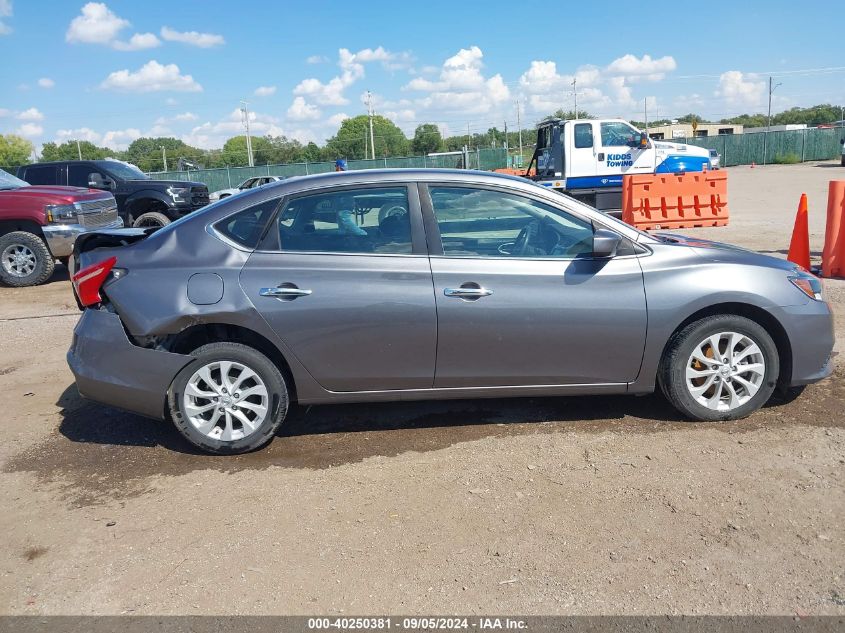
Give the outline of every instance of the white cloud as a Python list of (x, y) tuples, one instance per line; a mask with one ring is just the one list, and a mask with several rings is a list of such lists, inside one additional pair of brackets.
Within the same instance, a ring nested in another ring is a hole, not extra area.
[(97, 44), (106, 45), (121, 51), (135, 51), (158, 47), (162, 43), (154, 33), (134, 33), (128, 41), (118, 39), (119, 34), (131, 25), (129, 21), (118, 16), (104, 3), (90, 2), (82, 7), (81, 14), (74, 18), (71, 22), (66, 33), (66, 41), (72, 43)]
[(317, 64), (328, 63), (329, 59), (325, 56), (321, 55), (312, 55), (306, 58), (306, 63), (311, 64)]
[(744, 74), (740, 71), (732, 70), (721, 74), (715, 95), (724, 99), (726, 103), (733, 106), (750, 107), (762, 105), (766, 91), (765, 81), (752, 74)]
[(164, 126), (171, 122), (189, 122), (198, 119), (197, 115), (191, 112), (185, 112), (183, 113), (177, 114), (171, 117), (162, 116), (157, 118), (155, 121), (155, 126)]
[(111, 46), (117, 50), (126, 51), (133, 51), (154, 48), (160, 46), (161, 42), (155, 34), (151, 33), (137, 33), (132, 36), (128, 42), (116, 40), (111, 42)]
[(675, 70), (677, 65), (673, 57), (667, 56), (654, 60), (650, 55), (646, 54), (639, 58), (631, 54), (627, 54), (612, 61), (606, 69), (609, 74), (625, 76), (632, 81), (640, 79), (648, 81), (660, 81), (665, 77), (665, 73)]
[(294, 98), (293, 102), (287, 111), (287, 118), (294, 121), (315, 120), (320, 118), (322, 115), (321, 111), (315, 106), (307, 103), (303, 97), (299, 96)]
[(47, 89), (54, 87), (55, 83), (53, 79), (48, 78), (44, 77), (45, 78), (39, 78), (37, 82), (38, 86)]
[[(208, 149), (221, 148), (226, 140), (233, 136), (246, 134), (243, 122), (243, 115), (240, 109), (234, 109), (224, 118), (214, 123), (209, 121), (193, 128), (190, 133), (186, 134), (181, 137), (183, 141), (193, 146)], [(249, 115), (251, 135), (256, 136), (270, 135), (275, 136), (286, 135), (284, 131), (279, 125), (279, 119), (273, 116), (253, 111), (250, 111)]]
[(133, 128), (129, 128), (122, 130), (112, 130), (101, 134), (91, 128), (85, 127), (72, 129), (61, 129), (56, 132), (55, 140), (60, 143), (72, 140), (86, 141), (96, 145), (110, 148), (116, 150), (125, 150), (131, 142), (144, 135), (139, 129)]
[(257, 96), (270, 96), (276, 93), (278, 87), (274, 86), (260, 86), (253, 92)]
[(344, 120), (351, 118), (345, 113), (341, 112), (331, 116), (327, 120), (327, 124), (332, 127), (339, 127)]
[[(12, 0), (0, 0), (0, 18), (6, 18), (13, 16)], [(12, 33), (12, 28), (6, 24), (4, 20), (0, 19), (0, 35), (6, 35)]]
[(89, 2), (82, 7), (81, 14), (72, 20), (66, 33), (66, 42), (76, 43), (110, 44), (122, 30), (130, 25), (129, 21), (119, 17), (110, 10), (105, 3)]
[(152, 59), (134, 73), (126, 69), (113, 72), (101, 83), (101, 88), (132, 92), (151, 92), (164, 91), (197, 92), (202, 91), (202, 86), (194, 80), (191, 75), (182, 75), (177, 64), (163, 65)]
[(6, 117), (11, 116), (12, 112), (8, 109), (2, 108), (0, 108), (0, 117)]
[(41, 125), (34, 123), (25, 123), (16, 129), (16, 134), (25, 137), (39, 137), (43, 132), (43, 128)]
[(301, 81), (293, 90), (293, 95), (306, 97), (320, 105), (347, 105), (349, 101), (344, 94), (344, 90), (365, 76), (364, 64), (378, 62), (390, 69), (402, 67), (409, 62), (411, 56), (407, 53), (393, 53), (380, 46), (375, 49), (366, 48), (354, 53), (344, 48), (338, 50), (338, 64), (341, 69), (341, 73), (325, 83), (315, 78), (308, 78)]
[(194, 31), (180, 32), (164, 25), (160, 32), (162, 39), (169, 41), (178, 42), (202, 48), (209, 48), (224, 44), (225, 40), (222, 35), (209, 33), (202, 33)]
[(430, 93), (415, 102), (423, 108), (450, 111), (460, 111), (467, 114), (487, 113), (510, 99), (510, 92), (500, 74), (487, 78), (483, 74), (483, 53), (479, 47), (473, 46), (467, 49), (462, 49), (456, 54), (445, 61), (440, 71), (439, 80), (430, 80), (420, 77), (413, 78), (404, 88), (406, 90)]
[(19, 112), (15, 117), (20, 120), (31, 121), (41, 121), (44, 119), (44, 115), (38, 109), (34, 107), (30, 107), (29, 109)]

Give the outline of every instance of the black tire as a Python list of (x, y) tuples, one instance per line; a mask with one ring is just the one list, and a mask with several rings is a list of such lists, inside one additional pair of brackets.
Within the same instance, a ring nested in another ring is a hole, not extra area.
[(845, 167), (845, 154), (843, 154), (841, 160), (841, 166)]
[(158, 212), (145, 212), (133, 220), (133, 227), (137, 228), (156, 227), (154, 226), (162, 227), (167, 225), (172, 221), (164, 213)]
[[(168, 405), (171, 418), (179, 432), (193, 445), (206, 452), (217, 454), (238, 454), (253, 451), (269, 443), (286, 417), (289, 401), (288, 389), (284, 378), (276, 365), (264, 355), (253, 348), (239, 343), (222, 342), (204, 345), (190, 354), (196, 359), (189, 364), (177, 375), (168, 391)], [(228, 441), (213, 438), (200, 432), (189, 419), (184, 409), (184, 400), (183, 395), (188, 382), (195, 372), (204, 366), (215, 361), (233, 361), (244, 365), (256, 373), (267, 388), (268, 396), (268, 408), (266, 416), (263, 421), (254, 431), (242, 438)]]
[[(689, 325), (674, 335), (667, 346), (658, 371), (658, 382), (665, 396), (678, 411), (691, 419), (703, 421), (731, 420), (744, 418), (761, 408), (770, 398), (777, 385), (779, 370), (779, 359), (777, 349), (770, 335), (761, 325), (747, 318), (734, 315), (719, 315), (704, 318)], [(745, 403), (733, 409), (721, 411), (709, 408), (696, 400), (687, 388), (686, 377), (686, 365), (694, 349), (707, 338), (721, 332), (734, 332), (747, 336), (760, 348), (765, 365), (762, 381), (757, 392)]]
[[(9, 286), (16, 287), (22, 287), (39, 285), (47, 281), (53, 275), (55, 264), (53, 256), (40, 236), (26, 231), (16, 231), (3, 235), (0, 239), (0, 281)], [(6, 263), (4, 255), (9, 248), (23, 248), (35, 257), (35, 265), (30, 273), (22, 276), (13, 273), (12, 263)]]

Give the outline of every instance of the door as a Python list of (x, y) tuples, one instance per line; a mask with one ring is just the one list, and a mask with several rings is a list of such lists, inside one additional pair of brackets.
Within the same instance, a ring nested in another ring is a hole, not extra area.
[(567, 189), (573, 189), (596, 186), (595, 179), (598, 167), (597, 152), (594, 129), (597, 124), (589, 122), (568, 124), (565, 143), (567, 155)]
[(599, 124), (601, 141), (601, 147), (599, 157), (598, 175), (607, 176), (617, 176), (619, 185), (621, 185), (621, 175), (636, 173), (653, 173), (655, 166), (655, 152), (653, 143), (649, 142), (647, 147), (641, 149), (640, 144), (641, 132), (623, 121), (604, 121)]
[(314, 378), (327, 390), (340, 392), (432, 388), (437, 336), (436, 310), (416, 188), (393, 184), (386, 186), (362, 186), (302, 195), (287, 200), (258, 250), (251, 255), (241, 274), (241, 286), (261, 315)]
[(646, 331), (646, 309), (642, 273), (632, 245), (624, 240), (617, 257), (609, 259), (591, 258), (593, 226), (587, 221), (547, 203), (525, 196), (488, 188), (429, 185), (430, 196), (423, 195), (425, 213), (434, 216), (426, 225), (435, 234), (432, 241), (440, 251), (430, 257), (439, 319), (435, 387), (463, 387), (623, 383), (635, 380), (641, 363)]

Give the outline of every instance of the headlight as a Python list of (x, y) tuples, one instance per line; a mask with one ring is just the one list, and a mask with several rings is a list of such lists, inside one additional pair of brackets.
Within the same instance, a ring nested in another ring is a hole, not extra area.
[(58, 205), (46, 205), (45, 209), (47, 216), (49, 222), (56, 223), (65, 223), (75, 221), (77, 214), (77, 208), (72, 204), (60, 204)]
[(172, 197), (175, 202), (185, 202), (189, 201), (190, 195), (190, 187), (171, 187), (173, 186), (167, 188), (168, 194)]
[(821, 282), (817, 277), (802, 269), (796, 269), (793, 274), (788, 277), (789, 281), (810, 298), (815, 300), (822, 301), (822, 286)]

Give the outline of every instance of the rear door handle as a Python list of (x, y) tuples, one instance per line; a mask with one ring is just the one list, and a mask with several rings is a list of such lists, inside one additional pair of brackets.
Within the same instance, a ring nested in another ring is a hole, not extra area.
[(448, 297), (454, 297), (467, 300), (473, 300), (492, 295), (493, 291), (477, 285), (464, 284), (461, 288), (444, 288), (444, 295)]
[(277, 298), (284, 300), (292, 300), (300, 297), (312, 295), (312, 290), (308, 289), (300, 289), (295, 284), (285, 283), (275, 287), (261, 288), (259, 291), (260, 296)]

